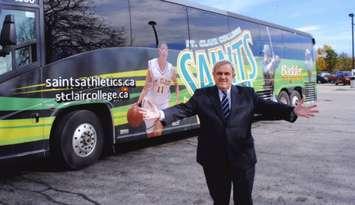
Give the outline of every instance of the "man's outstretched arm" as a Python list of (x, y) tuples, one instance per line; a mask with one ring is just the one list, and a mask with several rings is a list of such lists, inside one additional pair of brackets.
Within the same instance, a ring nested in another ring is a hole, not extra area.
[(274, 102), (270, 100), (265, 100), (260, 97), (253, 91), (254, 99), (255, 113), (260, 114), (261, 114), (267, 119), (273, 120), (277, 119), (281, 119), (293, 122), (298, 118), (296, 117), (305, 117), (307, 118), (312, 117), (317, 113), (319, 112), (317, 108), (317, 105), (313, 105), (308, 107), (304, 106), (303, 102), (305, 101), (301, 100), (295, 107), (276, 102)]
[(144, 119), (150, 119), (159, 120), (164, 122), (164, 124), (168, 124), (174, 121), (178, 120), (195, 115), (196, 113), (197, 115), (197, 101), (198, 89), (193, 96), (185, 103), (182, 103), (163, 110), (154, 109), (150, 110), (144, 108), (140, 108), (140, 111), (143, 115)]

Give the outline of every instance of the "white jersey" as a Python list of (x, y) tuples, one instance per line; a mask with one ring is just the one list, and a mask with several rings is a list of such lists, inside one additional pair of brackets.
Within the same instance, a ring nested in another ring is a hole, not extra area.
[(170, 86), (172, 82), (173, 78), (175, 72), (173, 67), (168, 61), (163, 71), (160, 70), (157, 57), (148, 61), (148, 67), (150, 74), (152, 84), (151, 85), (146, 95), (146, 99), (147, 98), (156, 105), (159, 109), (163, 109), (167, 107), (168, 107), (169, 98), (170, 94)]

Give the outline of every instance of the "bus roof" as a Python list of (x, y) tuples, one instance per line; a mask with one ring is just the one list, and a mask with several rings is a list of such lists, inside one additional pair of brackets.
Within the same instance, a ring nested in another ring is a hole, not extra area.
[(268, 26), (293, 33), (301, 35), (304, 35), (313, 38), (311, 34), (301, 31), (283, 26), (265, 21), (249, 17), (231, 12), (223, 10), (222, 10), (208, 6), (202, 5), (198, 3), (193, 2), (186, 0), (161, 0), (164, 1), (169, 2), (194, 8), (203, 10), (220, 14), (233, 17), (247, 21), (263, 25)]
[[(223, 10), (222, 10), (208, 6), (202, 5), (198, 3), (192, 2), (188, 0), (161, 0), (163, 1), (181, 5), (202, 10), (216, 13), (224, 15), (233, 17), (247, 21), (271, 27), (276, 28), (293, 33), (306, 36), (313, 38), (311, 34), (301, 31), (283, 26), (265, 21), (249, 17), (235, 13)], [(38, 6), (39, 1), (35, 0), (31, 4), (27, 3), (20, 2), (20, 1), (16, 2), (15, 0), (0, 0), (1, 3), (10, 4), (23, 4), (27, 6)]]

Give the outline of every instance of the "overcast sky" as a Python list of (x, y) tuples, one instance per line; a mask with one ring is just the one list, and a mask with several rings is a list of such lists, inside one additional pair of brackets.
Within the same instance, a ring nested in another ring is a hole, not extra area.
[(338, 54), (344, 52), (351, 56), (351, 18), (347, 15), (350, 13), (355, 13), (355, 0), (190, 0), (190, 2), (194, 2), (216, 8), (230, 11), (250, 17), (267, 21), (288, 27), (304, 31), (313, 35), (316, 40), (317, 47), (321, 47), (325, 44), (331, 45)]

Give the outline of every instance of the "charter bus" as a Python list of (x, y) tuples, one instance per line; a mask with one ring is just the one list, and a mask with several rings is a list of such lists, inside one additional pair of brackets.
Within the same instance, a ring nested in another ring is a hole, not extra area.
[[(297, 30), (240, 15), (182, 1), (170, 0), (0, 0), (0, 23), (1, 27), (0, 50), (0, 159), (4, 159), (37, 154), (51, 157), (70, 169), (78, 169), (93, 163), (106, 151), (116, 148), (119, 143), (148, 138), (145, 122), (133, 126), (127, 122), (127, 112), (132, 105), (137, 102), (145, 83), (149, 61), (158, 56), (157, 48), (159, 43), (164, 42), (168, 45), (168, 60), (176, 74), (180, 93), (178, 101), (185, 102), (197, 88), (214, 85), (211, 68), (219, 60), (229, 60), (234, 66), (236, 75), (233, 84), (245, 86), (252, 86), (261, 97), (288, 104), (294, 105), (302, 98), (306, 101), (316, 101), (314, 47), (315, 41), (311, 35)], [(199, 122), (196, 116), (167, 125), (163, 130), (162, 135), (199, 128)], [(177, 100), (173, 86), (170, 86), (170, 105), (174, 105)]]

